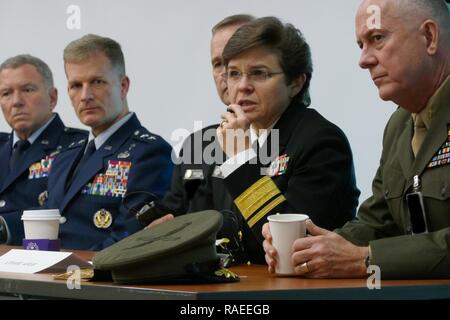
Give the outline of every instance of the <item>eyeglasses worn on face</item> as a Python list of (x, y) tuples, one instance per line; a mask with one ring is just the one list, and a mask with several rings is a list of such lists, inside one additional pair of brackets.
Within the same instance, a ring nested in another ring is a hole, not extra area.
[(252, 82), (259, 82), (259, 83), (267, 81), (267, 80), (275, 75), (281, 74), (285, 73), (283, 71), (275, 72), (271, 72), (266, 70), (260, 69), (254, 69), (249, 72), (245, 73), (242, 72), (237, 70), (227, 70), (229, 71), (222, 74), (222, 78), (230, 84), (234, 84), (238, 83), (242, 79), (244, 75), (246, 75), (248, 80)]

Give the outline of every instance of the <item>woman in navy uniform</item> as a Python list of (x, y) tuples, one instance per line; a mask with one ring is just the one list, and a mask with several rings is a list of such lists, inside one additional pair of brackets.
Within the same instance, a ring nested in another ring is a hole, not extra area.
[(312, 64), (310, 50), (300, 31), (290, 24), (284, 24), (276, 17), (265, 17), (254, 20), (238, 29), (228, 42), (223, 54), (227, 70), (225, 74), (231, 102), (228, 112), (221, 114), (222, 121), (217, 133), (221, 145), (229, 159), (219, 167), (226, 186), (241, 214), (261, 245), (263, 240), (261, 233), (262, 226), (270, 214), (294, 212), (307, 214), (322, 227), (337, 228), (354, 218), (360, 192), (356, 187), (352, 154), (349, 144), (343, 132), (313, 109), (308, 107), (310, 103), (309, 88), (312, 72)]

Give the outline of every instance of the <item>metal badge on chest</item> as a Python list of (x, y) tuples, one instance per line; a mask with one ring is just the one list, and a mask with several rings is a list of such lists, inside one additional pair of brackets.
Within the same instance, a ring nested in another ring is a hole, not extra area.
[(113, 217), (112, 219), (112, 214), (108, 211), (102, 208), (102, 209), (96, 212), (95, 213), (93, 219), (94, 224), (97, 228), (102, 229), (106, 229), (110, 227), (112, 223)]

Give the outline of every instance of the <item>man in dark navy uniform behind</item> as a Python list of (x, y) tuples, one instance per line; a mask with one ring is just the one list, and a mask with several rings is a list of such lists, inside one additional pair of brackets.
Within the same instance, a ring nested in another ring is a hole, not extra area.
[(173, 164), (171, 160), (172, 148), (163, 138), (150, 132), (141, 125), (136, 115), (129, 111), (127, 97), (130, 81), (125, 72), (124, 56), (119, 43), (111, 39), (90, 34), (72, 42), (64, 49), (64, 58), (65, 70), (68, 82), (68, 93), (77, 116), (83, 124), (91, 128), (89, 138), (84, 141), (75, 142), (62, 150), (55, 160), (48, 184), (49, 197), (46, 206), (50, 208), (58, 208), (63, 218), (60, 227), (60, 237), (63, 248), (78, 249), (100, 250), (139, 230), (141, 226), (129, 209), (133, 204), (126, 205), (123, 200), (126, 195), (135, 192), (146, 192), (162, 197), (169, 187)]
[[(217, 236), (219, 238), (226, 238), (232, 242), (221, 244), (222, 248), (226, 246), (224, 252), (233, 253), (234, 262), (241, 263), (249, 261), (253, 263), (264, 262), (264, 252), (249, 229), (245, 226), (224, 184), (223, 179), (215, 175), (217, 165), (221, 164), (225, 156), (217, 141), (216, 132), (218, 124), (213, 124), (193, 133), (184, 141), (179, 155), (178, 162), (175, 166), (170, 190), (164, 198), (163, 203), (169, 210), (165, 216), (154, 221), (151, 225), (162, 223), (178, 215), (212, 209), (220, 211), (223, 216), (223, 225)], [(245, 14), (239, 14), (226, 17), (216, 24), (212, 29), (212, 36), (210, 46), (212, 73), (218, 95), (223, 104), (223, 111), (229, 103), (228, 90), (226, 82), (223, 77), (225, 70), (222, 55), (223, 49), (234, 32), (243, 25), (253, 20), (253, 16)]]
[(87, 132), (80, 130), (65, 127), (59, 116), (53, 111), (57, 103), (57, 90), (54, 86), (52, 73), (47, 64), (38, 58), (28, 55), (19, 55), (8, 59), (0, 65), (0, 103), (5, 119), (12, 129), (12, 133), (0, 133), (0, 242), (16, 245), (21, 244), (24, 233), (21, 218), (22, 210), (39, 207), (46, 198), (47, 180), (54, 158), (61, 148), (75, 141), (77, 142), (87, 137)]

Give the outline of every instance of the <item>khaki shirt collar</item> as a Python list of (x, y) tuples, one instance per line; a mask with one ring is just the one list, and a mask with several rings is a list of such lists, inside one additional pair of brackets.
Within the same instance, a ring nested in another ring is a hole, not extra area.
[(434, 94), (429, 100), (426, 107), (420, 112), (418, 113), (412, 113), (413, 122), (415, 123), (417, 115), (421, 117), (428, 131), (430, 128), (434, 114), (436, 113), (438, 104), (435, 103), (436, 99), (440, 96), (441, 91), (445, 90), (446, 87), (450, 86), (450, 74)]

